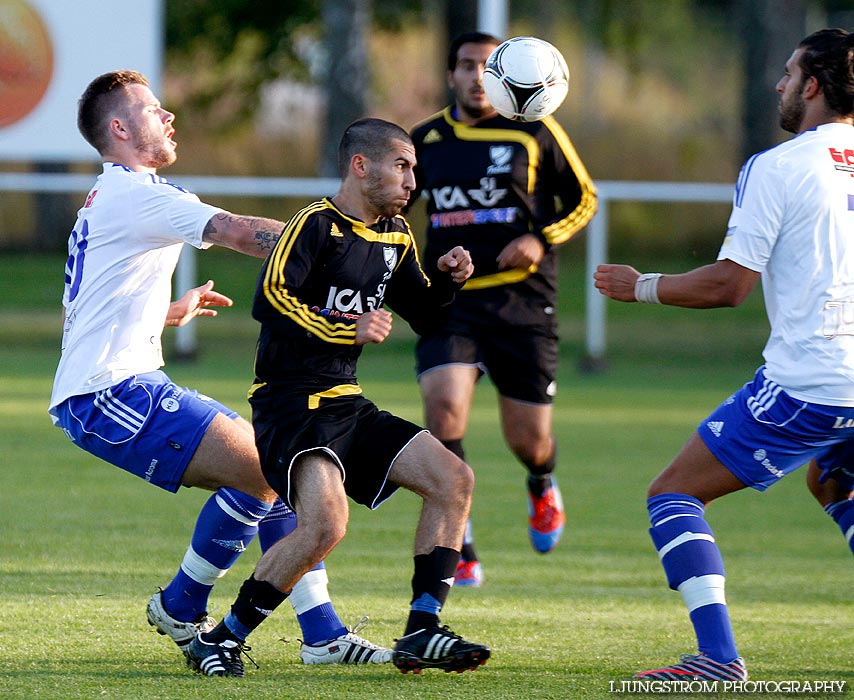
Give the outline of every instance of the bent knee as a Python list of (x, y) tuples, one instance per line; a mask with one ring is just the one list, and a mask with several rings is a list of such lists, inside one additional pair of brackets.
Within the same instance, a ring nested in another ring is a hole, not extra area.
[(340, 543), (346, 532), (347, 518), (331, 517), (304, 523), (298, 517), (298, 521), (303, 529), (303, 535), (307, 540), (308, 548), (316, 552), (323, 552), (323, 557)]
[(338, 545), (343, 538), (346, 532), (346, 523), (339, 526), (334, 526), (328, 527), (320, 532), (316, 546), (316, 550), (328, 553)]
[(539, 438), (531, 439), (508, 439), (508, 446), (520, 462), (524, 464), (541, 465), (545, 463), (551, 458), (553, 450), (553, 444), (551, 434), (546, 434)]
[(425, 408), (425, 421), (429, 430), (440, 440), (451, 440), (462, 439), (465, 434), (467, 419), (467, 410), (449, 402), (440, 402), (439, 404), (429, 405)]
[(438, 496), (447, 502), (457, 501), (461, 505), (470, 502), (473, 493), (475, 480), (474, 472), (469, 465), (451, 453), (452, 459), (449, 459), (443, 470), (442, 477), (438, 482)]
[(454, 477), (457, 481), (457, 489), (471, 493), (474, 487), (475, 479), (474, 473), (470, 466), (465, 462), (458, 458), (455, 460), (454, 473)]
[(807, 482), (810, 492), (821, 506), (825, 507), (833, 503), (845, 500), (851, 497), (851, 492), (844, 488), (833, 479), (830, 479), (823, 483), (819, 483), (816, 479), (815, 481), (810, 480)]

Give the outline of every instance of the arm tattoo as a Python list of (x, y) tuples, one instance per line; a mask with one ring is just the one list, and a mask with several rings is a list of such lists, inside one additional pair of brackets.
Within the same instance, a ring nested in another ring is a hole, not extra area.
[(265, 251), (271, 251), (279, 239), (284, 225), (280, 222), (274, 220), (263, 218), (253, 218), (248, 222), (251, 229), (255, 231), (255, 241), (260, 250)]
[(206, 225), (202, 235), (203, 241), (213, 244), (222, 244), (223, 240), (222, 233), (222, 229), (226, 227), (238, 217), (227, 213), (220, 213), (213, 216)]
[(227, 234), (235, 228), (243, 229), (246, 233), (246, 241), (251, 240), (260, 252), (268, 251), (272, 249), (280, 237), (284, 223), (266, 218), (236, 215), (227, 212), (223, 212), (213, 216), (206, 225), (203, 234), (203, 241), (213, 244), (227, 245)]

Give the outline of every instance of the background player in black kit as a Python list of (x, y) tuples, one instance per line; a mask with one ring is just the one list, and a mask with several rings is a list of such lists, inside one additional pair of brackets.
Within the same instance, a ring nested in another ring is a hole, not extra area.
[(396, 125), (377, 119), (362, 119), (348, 126), (339, 145), (340, 190), (334, 197), (310, 204), (291, 218), (260, 274), (252, 315), (262, 323), (255, 364), (256, 380), (250, 392), (253, 424), (265, 479), (297, 514), (297, 528), (266, 551), (221, 624), (194, 639), (188, 652), (193, 666), (207, 675), (243, 676), (242, 642), (286, 597), (301, 575), (326, 556), (346, 534), (349, 498), (374, 510), (401, 486), (419, 494), (424, 501), (416, 532), (412, 604), (404, 635), (393, 648), (392, 662), (404, 672), (431, 667), (451, 671), (474, 669), (488, 660), (489, 648), (465, 640), (439, 624), (439, 615), (453, 580), (474, 483), (471, 469), (424, 429), (379, 409), (362, 395), (354, 371), (364, 343), (381, 343), (391, 331), (392, 318), (385, 304), (417, 327), (439, 307), (452, 301), (456, 290), (473, 272), (469, 252), (458, 245), (431, 263), (428, 280), (419, 264), (411, 231), (400, 213), (414, 188), (415, 151), (408, 133)]
[[(452, 245), (462, 245), (471, 251), (475, 271), (452, 306), (445, 310), (442, 325), (421, 335), (416, 349), (417, 367), (428, 429), (463, 460), (463, 445), (475, 383), (487, 371), (498, 391), (503, 434), (511, 450), (528, 470), (529, 532), (535, 550), (546, 553), (555, 547), (561, 535), (565, 519), (560, 493), (552, 476), (555, 466), (555, 441), (552, 430), (552, 411), (558, 350), (556, 304), (557, 264), (555, 248), (581, 230), (594, 215), (597, 203), (594, 186), (566, 133), (551, 116), (534, 123), (515, 122), (498, 115), (486, 98), (481, 83), (485, 61), (500, 39), (478, 32), (462, 35), (453, 41), (449, 51), (447, 80), (456, 102), (415, 127), (412, 133), (418, 162), (416, 173), (417, 188), (426, 195), (428, 220), (424, 258), (427, 266)], [(484, 575), (473, 546), (469, 526), (455, 585), (480, 585)]]

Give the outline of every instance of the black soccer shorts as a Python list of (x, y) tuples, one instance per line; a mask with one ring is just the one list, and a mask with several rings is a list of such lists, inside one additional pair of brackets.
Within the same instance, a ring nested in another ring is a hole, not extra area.
[(511, 399), (536, 404), (552, 404), (556, 390), (556, 376), (558, 352), (558, 337), (551, 329), (532, 327), (470, 327), (453, 333), (443, 332), (420, 337), (416, 345), (416, 371), (419, 376), (443, 365), (462, 364), (477, 366), (483, 373), (487, 373), (501, 395)]
[(326, 452), (340, 469), (346, 493), (352, 500), (375, 510), (399, 488), (387, 479), (395, 459), (418, 434), (425, 432), (423, 428), (377, 407), (362, 395), (321, 398), (316, 408), (306, 408), (305, 398), (294, 400), (278, 395), (275, 400), (253, 401), (253, 424), (263, 473), (268, 482), (289, 507), (293, 508), (294, 491), (291, 481), (291, 470), (295, 459), (306, 452), (320, 449)]

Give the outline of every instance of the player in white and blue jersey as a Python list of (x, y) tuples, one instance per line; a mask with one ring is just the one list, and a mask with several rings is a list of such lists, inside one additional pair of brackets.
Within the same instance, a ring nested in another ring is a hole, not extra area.
[[(71, 233), (63, 299), (64, 315), (62, 350), (49, 408), (54, 421), (74, 443), (96, 456), (169, 491), (193, 486), (215, 491), (199, 514), (192, 540), (175, 577), (166, 588), (150, 597), (147, 620), (184, 650), (198, 631), (215, 625), (206, 613), (209, 594), (216, 580), (224, 575), (257, 534), (265, 551), (296, 528), (295, 517), (262, 476), (252, 426), (232, 410), (198, 392), (175, 385), (162, 370), (161, 334), (165, 325), (182, 326), (196, 316), (217, 315), (212, 307), (232, 305), (229, 298), (215, 291), (210, 281), (170, 304), (172, 276), (184, 243), (203, 249), (215, 244), (264, 259), (280, 236), (283, 221), (236, 215), (201, 202), (199, 198), (158, 175), (157, 170), (176, 161), (173, 114), (162, 108), (145, 77), (135, 71), (115, 71), (94, 79), (79, 102), (79, 130), (103, 157), (103, 171), (87, 197)], [(295, 584), (291, 599), (303, 632), (301, 655), (305, 663), (357, 663), (390, 661), (390, 651), (369, 643), (342, 625), (328, 596), (326, 574), (322, 562)]]
[(611, 299), (698, 308), (737, 306), (761, 279), (771, 332), (763, 353), (765, 361), (753, 378), (705, 419), (672, 462), (650, 485), (648, 504), (652, 537), (671, 587), (682, 594), (698, 640), (699, 654), (685, 656), (675, 665), (637, 674), (644, 679), (746, 680), (748, 671), (737, 650), (724, 595), (724, 565), (714, 535), (704, 516), (705, 506), (714, 499), (749, 486), (762, 491), (805, 464), (811, 463), (810, 482), (818, 496), (820, 482), (831, 483), (824, 497), (838, 498), (828, 510), (844, 532), (854, 532), (854, 502), (848, 499), (854, 437), (854, 183), (854, 32), (826, 28), (807, 37), (795, 48), (776, 87), (780, 97), (780, 125), (796, 137), (747, 160), (737, 181), (729, 227), (716, 262), (678, 275), (642, 274), (626, 265), (601, 265), (595, 275), (597, 289)]

